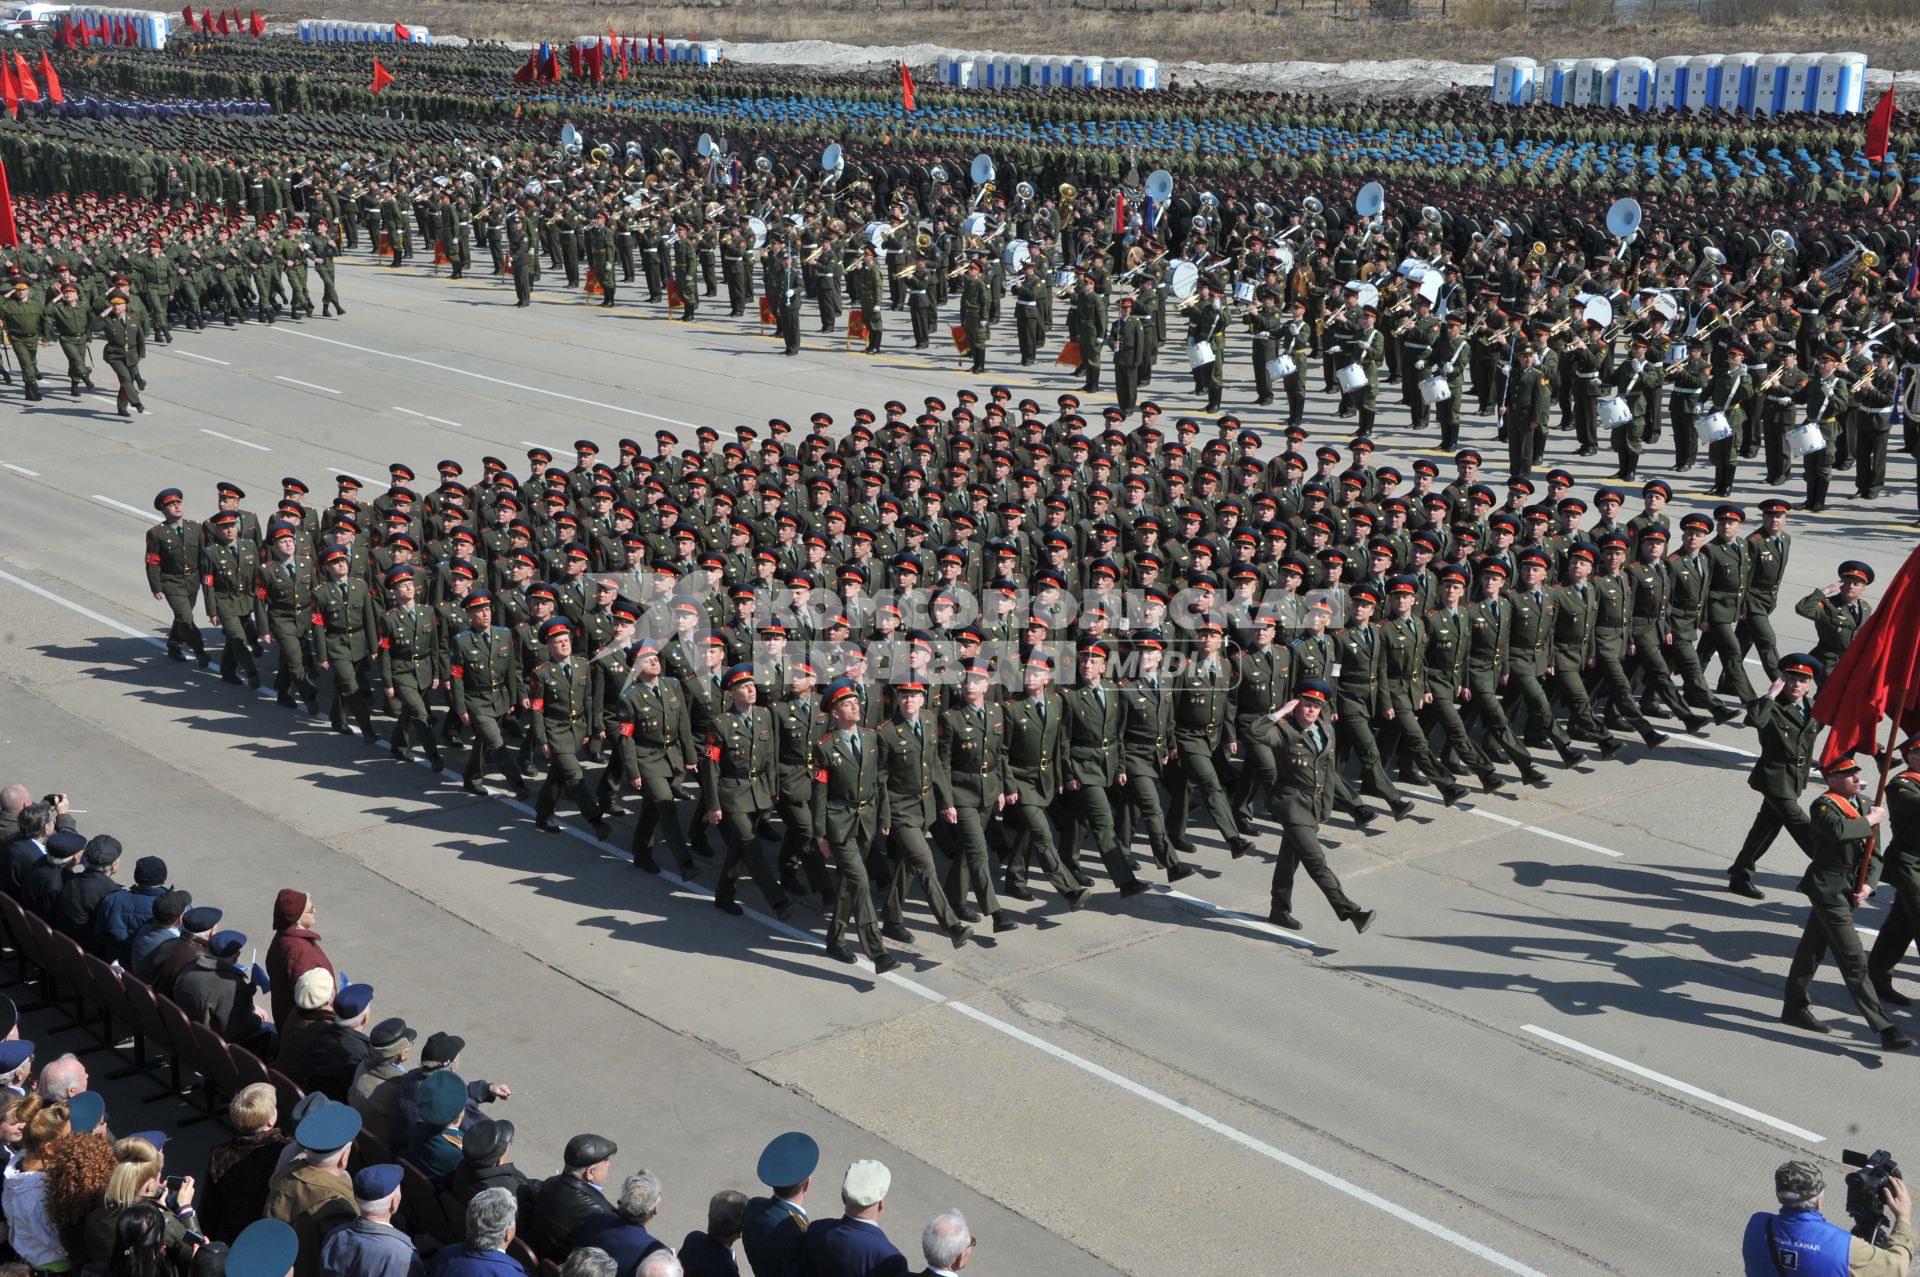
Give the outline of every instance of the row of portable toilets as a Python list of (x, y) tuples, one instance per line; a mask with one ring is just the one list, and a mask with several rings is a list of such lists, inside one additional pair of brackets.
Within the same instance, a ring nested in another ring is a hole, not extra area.
[(75, 6), (62, 9), (75, 25), (91, 28), (101, 27), (108, 21), (132, 28), (138, 47), (161, 49), (166, 47), (170, 16), (163, 12), (120, 8)]
[(1158, 90), (1161, 86), (1159, 61), (1149, 58), (1121, 58), (955, 53), (942, 55), (936, 62), (936, 79), (944, 86), (968, 89), (997, 89), (1018, 87)]
[(1494, 69), (1493, 100), (1507, 106), (1618, 107), (1633, 111), (1682, 110), (1699, 112), (1711, 109), (1757, 115), (1804, 112), (1841, 115), (1863, 113), (1868, 56), (1860, 53), (1741, 53), (1665, 57), (1654, 61), (1643, 57), (1533, 60), (1514, 56), (1497, 61)]
[[(709, 67), (721, 64), (724, 56), (722, 43), (715, 41), (702, 42), (684, 39), (655, 39), (656, 48), (664, 44), (667, 62)], [(602, 34), (575, 36), (572, 43), (583, 50), (598, 45), (612, 46), (612, 39)], [(630, 62), (639, 59), (644, 60), (645, 38), (636, 36), (622, 37), (629, 46), (628, 58)]]
[[(401, 43), (393, 23), (350, 22), (327, 19), (303, 19), (298, 22), (298, 36), (302, 43)], [(428, 27), (402, 22), (408, 33), (406, 44), (432, 45), (432, 40)]]

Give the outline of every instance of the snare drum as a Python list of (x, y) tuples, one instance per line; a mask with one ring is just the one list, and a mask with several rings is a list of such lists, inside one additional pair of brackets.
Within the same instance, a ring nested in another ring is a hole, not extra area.
[(1789, 454), (1795, 457), (1801, 457), (1826, 449), (1827, 443), (1817, 422), (1808, 421), (1786, 432), (1785, 437), (1785, 444)]
[(1292, 375), (1296, 372), (1297, 366), (1292, 356), (1286, 353), (1281, 353), (1267, 363), (1267, 372), (1270, 378), (1280, 380)]
[(1366, 389), (1369, 383), (1366, 371), (1363, 365), (1355, 363), (1338, 368), (1336, 376), (1337, 381), (1343, 392), (1354, 393)]
[(1599, 427), (1610, 428), (1626, 424), (1633, 420), (1633, 412), (1626, 399), (1619, 396), (1605, 396), (1598, 400), (1596, 406), (1596, 422)]
[(1706, 415), (1699, 420), (1698, 429), (1700, 437), (1709, 444), (1728, 439), (1733, 435), (1733, 428), (1725, 412), (1715, 411)]
[(1437, 374), (1422, 379), (1419, 383), (1419, 393), (1423, 402), (1429, 405), (1440, 403), (1453, 397), (1450, 382), (1446, 377)]
[(1194, 341), (1188, 341), (1188, 353), (1190, 370), (1199, 370), (1212, 363), (1215, 358), (1215, 352), (1210, 342)]

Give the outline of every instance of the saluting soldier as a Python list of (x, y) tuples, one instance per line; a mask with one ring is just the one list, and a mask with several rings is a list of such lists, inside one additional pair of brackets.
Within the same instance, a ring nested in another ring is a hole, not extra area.
[(1350, 921), (1362, 934), (1374, 923), (1375, 911), (1362, 908), (1348, 897), (1328, 864), (1317, 830), (1337, 804), (1359, 816), (1366, 814), (1341, 777), (1331, 737), (1322, 720), (1332, 698), (1332, 689), (1320, 678), (1303, 679), (1277, 728), (1280, 783), (1275, 796), (1282, 825), (1281, 847), (1272, 878), (1270, 922), (1293, 931), (1303, 926), (1291, 910), (1295, 872), (1303, 865), (1341, 921)]
[(45, 311), (43, 338), (57, 341), (66, 357), (71, 397), (78, 398), (83, 384), (89, 389), (93, 388), (88, 348), (91, 331), (91, 316), (80, 303), (79, 288), (77, 282), (67, 281), (61, 285), (59, 300)]
[(592, 672), (584, 660), (573, 653), (573, 625), (562, 617), (551, 617), (540, 628), (539, 637), (546, 645), (547, 660), (535, 668), (529, 687), (533, 743), (547, 764), (546, 776), (535, 802), (536, 826), (545, 832), (556, 833), (561, 829), (553, 817), (561, 789), (569, 789), (597, 839), (605, 840), (612, 831), (593, 793), (587, 787), (579, 756), (585, 745), (589, 723), (596, 706)]
[[(94, 327), (103, 337), (103, 358), (118, 378), (117, 409), (119, 416), (132, 417), (130, 408), (144, 414), (146, 410), (138, 392), (145, 384), (138, 369), (145, 354), (145, 338), (141, 321), (128, 313), (126, 295), (117, 292), (109, 296), (109, 310), (94, 321)], [(28, 397), (39, 398), (37, 389)]]
[(825, 695), (832, 728), (814, 743), (812, 817), (820, 854), (839, 865), (838, 891), (826, 928), (826, 955), (849, 964), (856, 959), (844, 946), (845, 933), (850, 921), (878, 975), (895, 969), (900, 963), (884, 946), (866, 867), (867, 858), (881, 830), (892, 824), (878, 735), (861, 724), (863, 706), (853, 684), (837, 680)]
[(323, 551), (320, 560), (323, 579), (314, 589), (312, 619), (321, 653), (321, 668), (332, 673), (329, 718), (335, 732), (351, 734), (346, 718), (350, 711), (369, 746), (379, 742), (371, 722), (367, 678), (378, 621), (373, 598), (364, 578), (353, 573), (352, 555), (347, 546), (336, 544)]
[(418, 581), (411, 565), (391, 567), (386, 577), (392, 605), (382, 614), (379, 644), (381, 680), (390, 706), (397, 710), (388, 750), (397, 761), (407, 761), (413, 729), (419, 727), (429, 765), (436, 774), (444, 770), (434, 732), (428, 695), (439, 691), (445, 676), (446, 655), (439, 619), (434, 612), (417, 604)]
[(1812, 655), (1796, 654), (1781, 659), (1781, 673), (1763, 694), (1747, 703), (1747, 722), (1759, 732), (1761, 752), (1749, 775), (1748, 786), (1761, 794), (1763, 803), (1729, 872), (1729, 891), (1755, 900), (1765, 895), (1752, 881), (1757, 864), (1783, 828), (1809, 857), (1815, 854), (1808, 814), (1799, 801), (1811, 769), (1813, 750), (1822, 725), (1812, 716), (1807, 698), (1821, 665)]
[(28, 401), (38, 401), (43, 397), (38, 385), (37, 352), (46, 320), (44, 304), (31, 296), (29, 280), (23, 275), (10, 276), (8, 296), (0, 300), (0, 328), (20, 365), (25, 396)]
[(846, 279), (849, 295), (866, 329), (866, 354), (878, 354), (881, 349), (883, 326), (881, 295), (881, 269), (876, 248), (869, 242), (862, 245), (860, 262), (847, 273)]
[(1796, 605), (1796, 614), (1814, 623), (1816, 638), (1813, 654), (1820, 663), (1822, 679), (1829, 677), (1872, 609), (1862, 598), (1863, 589), (1873, 581), (1873, 569), (1863, 561), (1849, 560), (1840, 565), (1837, 580), (1812, 591)]
[(317, 711), (317, 689), (315, 685), (312, 618), (315, 565), (310, 557), (297, 553), (297, 529), (283, 521), (269, 526), (265, 556), (258, 571), (256, 591), (266, 613), (262, 642), (280, 648), (275, 683), (278, 705), (295, 708), (295, 693), (305, 702), (309, 715)]
[(891, 871), (883, 906), (882, 936), (899, 943), (912, 943), (912, 936), (904, 924), (903, 904), (915, 875), (925, 880), (930, 910), (956, 949), (964, 945), (970, 932), (955, 913), (941, 885), (928, 837), (945, 808), (942, 801), (948, 787), (936, 732), (922, 714), (927, 692), (926, 684), (912, 680), (896, 683), (893, 690), (894, 714), (875, 732), (888, 799), (887, 816), (879, 828), (891, 851)]
[(512, 631), (493, 624), (494, 596), (483, 590), (474, 590), (464, 601), (468, 624), (450, 642), (448, 676), (451, 713), (473, 733), (473, 743), (463, 775), (463, 789), (476, 795), (483, 792), (480, 782), (495, 757), (516, 799), (525, 798), (525, 782), (514, 759), (505, 750), (502, 726), (520, 710), (530, 707), (520, 661), (514, 651)]
[(259, 562), (255, 548), (239, 539), (241, 516), (237, 510), (222, 510), (207, 520), (210, 535), (202, 548), (199, 569), (204, 592), (204, 605), (211, 623), (222, 631), (225, 640), (221, 663), (221, 678), (228, 683), (241, 684), (243, 671), (248, 686), (258, 689), (260, 681), (248, 631), (250, 623), (257, 634), (260, 598), (257, 592)]
[[(1016, 928), (1019, 924), (1001, 907), (995, 893), (985, 831), (987, 823), (1003, 810), (1012, 792), (1006, 764), (1004, 708), (986, 699), (991, 670), (977, 659), (964, 665), (959, 698), (940, 716), (937, 735), (944, 779), (945, 791), (937, 798), (943, 823), (938, 827), (953, 863), (945, 884), (946, 894), (962, 921), (977, 921), (981, 915), (991, 918), (995, 935)], [(978, 901), (979, 911), (973, 911), (966, 902), (970, 894)]]
[(622, 694), (618, 715), (618, 751), (615, 763), (609, 763), (609, 777), (617, 775), (614, 784), (627, 786), (642, 797), (631, 848), (636, 867), (651, 874), (660, 872), (652, 852), (657, 834), (665, 838), (675, 856), (679, 874), (690, 881), (698, 873), (676, 808), (679, 779), (696, 765), (694, 732), (685, 690), (677, 679), (663, 675), (660, 647), (653, 639), (643, 639), (632, 653), (633, 683)]
[(752, 875), (776, 917), (784, 921), (793, 908), (760, 841), (760, 825), (773, 813), (778, 775), (779, 745), (777, 719), (766, 707), (758, 705), (752, 665), (743, 663), (729, 669), (724, 680), (730, 706), (709, 725), (700, 770), (702, 808), (706, 821), (722, 828), (728, 849), (720, 870), (713, 902), (719, 910), (739, 917), (744, 911), (736, 899), (736, 883), (743, 868)]
[(1870, 981), (1867, 962), (1852, 916), (1873, 890), (1873, 857), (1877, 831), (1885, 828), (1886, 807), (1870, 807), (1861, 798), (1862, 781), (1859, 764), (1850, 754), (1824, 767), (1828, 790), (1815, 799), (1810, 814), (1809, 865), (1798, 885), (1813, 906), (1789, 970), (1781, 1022), (1823, 1035), (1832, 1031), (1811, 1012), (1811, 984), (1820, 964), (1830, 950), (1854, 1002), (1871, 1029), (1879, 1034), (1884, 1051), (1903, 1051), (1915, 1043), (1886, 1017)]

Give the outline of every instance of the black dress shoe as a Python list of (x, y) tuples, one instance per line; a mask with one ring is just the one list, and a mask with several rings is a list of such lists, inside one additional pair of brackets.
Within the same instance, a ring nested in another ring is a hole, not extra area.
[(1194, 844), (1188, 839), (1184, 837), (1169, 838), (1169, 845), (1174, 849), (1185, 854), (1193, 854), (1196, 850)]
[(1811, 1032), (1822, 1034), (1831, 1034), (1831, 1028), (1815, 1018), (1808, 1007), (1784, 1009), (1780, 1018), (1782, 1023)]
[(828, 957), (843, 963), (852, 964), (857, 961), (857, 957), (842, 944), (829, 942), (825, 947), (824, 952)]
[(1765, 893), (1749, 880), (1730, 880), (1727, 888), (1730, 893), (1750, 899), (1766, 899)]
[(965, 926), (954, 926), (947, 933), (953, 948), (958, 949), (964, 947), (971, 935), (971, 929)]
[(1645, 744), (1650, 748), (1657, 747), (1667, 742), (1669, 738), (1666, 734), (1649, 727), (1640, 733)]
[(606, 841), (610, 838), (612, 831), (611, 825), (604, 817), (592, 819), (591, 828), (595, 838), (600, 841)]
[(1585, 755), (1577, 750), (1569, 747), (1559, 751), (1559, 755), (1564, 765), (1570, 768), (1575, 767), (1587, 761)]
[(1363, 828), (1368, 826), (1377, 820), (1379, 814), (1377, 810), (1369, 807), (1362, 807), (1351, 816), (1355, 824)]
[(1270, 913), (1268, 920), (1273, 924), (1286, 929), (1296, 931), (1301, 930), (1303, 925), (1297, 918), (1289, 912), (1276, 910)]
[(1397, 821), (1406, 819), (1413, 814), (1416, 805), (1410, 800), (1402, 799), (1398, 802), (1390, 805), (1389, 811), (1393, 818)]
[(1689, 715), (1682, 718), (1683, 725), (1688, 732), (1698, 732), (1704, 730), (1712, 720), (1706, 716), (1698, 715)]
[(1603, 759), (1610, 759), (1617, 755), (1623, 748), (1622, 744), (1617, 738), (1609, 737), (1599, 743), (1597, 747), (1597, 754)]
[(1890, 980), (1874, 980), (1873, 987), (1882, 1004), (1903, 1007), (1912, 1006), (1912, 999), (1901, 993), (1894, 987)]
[(536, 819), (536, 828), (545, 833), (556, 834), (562, 832), (561, 827), (550, 817), (541, 817)]
[(881, 933), (884, 938), (902, 944), (910, 944), (914, 941), (912, 934), (901, 924), (889, 924), (882, 927)]
[(1456, 783), (1450, 783), (1440, 786), (1440, 792), (1445, 806), (1452, 807), (1468, 795), (1469, 791), (1463, 786)]
[(1130, 898), (1144, 893), (1149, 890), (1148, 884), (1136, 877), (1134, 880), (1124, 885), (1119, 889), (1119, 893), (1122, 898)]
[(1095, 885), (1094, 880), (1091, 875), (1081, 869), (1076, 868), (1071, 872), (1082, 888), (1090, 889)]
[(995, 934), (999, 934), (1017, 929), (1020, 924), (1004, 910), (996, 910), (992, 916), (992, 929)]
[(1034, 893), (1028, 888), (1022, 884), (1009, 881), (1003, 885), (1002, 893), (1013, 899), (1025, 902), (1029, 902), (1035, 899)]
[(1090, 889), (1082, 888), (1066, 894), (1065, 899), (1070, 912), (1077, 912), (1083, 908), (1090, 894)]
[(777, 904), (773, 906), (773, 913), (776, 919), (783, 922), (787, 920), (794, 908), (792, 900), (783, 899)]
[(983, 916), (979, 911), (970, 907), (962, 907), (956, 910), (956, 914), (962, 921), (970, 924), (980, 922)]
[(1881, 1043), (1884, 1050), (1891, 1051), (1905, 1051), (1915, 1046), (1915, 1041), (1896, 1027), (1891, 1026), (1881, 1033)]
[(1530, 786), (1543, 787), (1549, 784), (1547, 775), (1536, 767), (1530, 767), (1521, 773), (1521, 781)]
[(1723, 704), (1715, 704), (1710, 711), (1713, 721), (1718, 724), (1724, 724), (1735, 720), (1740, 717), (1740, 712)]
[(716, 896), (712, 902), (714, 907), (724, 913), (737, 917), (744, 915), (744, 908), (733, 898)]
[(900, 967), (900, 960), (889, 953), (884, 953), (874, 962), (875, 975), (882, 975)]
[(1169, 883), (1175, 883), (1193, 875), (1196, 871), (1193, 866), (1183, 863), (1172, 866), (1168, 871), (1167, 875)]
[(1499, 792), (1504, 786), (1504, 779), (1490, 772), (1480, 777), (1483, 791), (1489, 794)]
[(1348, 919), (1354, 927), (1357, 933), (1365, 933), (1372, 925), (1376, 916), (1376, 911), (1371, 909), (1364, 909), (1351, 914)]
[(1252, 841), (1244, 839), (1235, 839), (1229, 843), (1230, 858), (1239, 859), (1251, 853), (1254, 849)]

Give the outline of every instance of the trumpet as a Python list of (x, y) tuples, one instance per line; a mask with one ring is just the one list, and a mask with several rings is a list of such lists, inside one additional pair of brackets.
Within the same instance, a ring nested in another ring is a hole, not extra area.
[(1882, 370), (1877, 367), (1870, 367), (1850, 388), (1849, 395), (1856, 395), (1877, 377)]
[(1756, 386), (1756, 393), (1764, 394), (1774, 386), (1787, 369), (1788, 365), (1782, 363)]
[(826, 243), (822, 243), (813, 250), (808, 256), (803, 259), (802, 266), (808, 266), (814, 264), (817, 259), (826, 251), (828, 246)]

